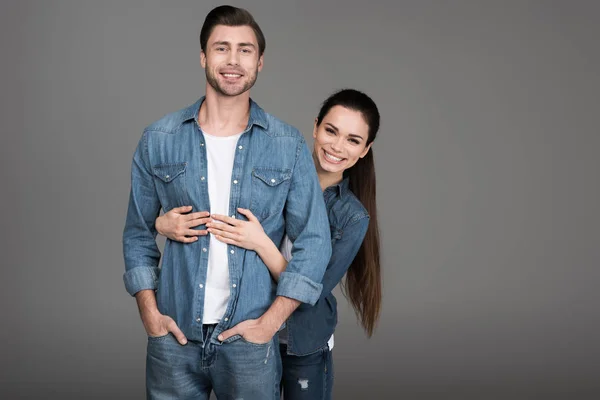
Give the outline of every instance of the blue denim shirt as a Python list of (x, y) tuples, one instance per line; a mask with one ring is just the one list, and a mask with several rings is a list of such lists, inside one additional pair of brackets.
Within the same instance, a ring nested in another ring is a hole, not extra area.
[(323, 288), (319, 299), (313, 307), (303, 304), (291, 315), (287, 322), (288, 343), (287, 348), (288, 354), (299, 355), (311, 354), (324, 346), (334, 332), (337, 322), (337, 303), (332, 291), (341, 280), (358, 252), (366, 233), (369, 222), (369, 216), (367, 211), (358, 199), (349, 189), (349, 177), (338, 184), (327, 188), (323, 194), (326, 204), (331, 232), (332, 254), (322, 281)]
[[(246, 319), (258, 318), (269, 308), (276, 295), (295, 299), (313, 305), (319, 298), (322, 287), (321, 281), (331, 254), (330, 235), (324, 201), (311, 155), (303, 136), (294, 128), (266, 113), (251, 100), (249, 124), (238, 141), (232, 174), (229, 215), (244, 218), (236, 211), (238, 207), (250, 209), (260, 221), (265, 231), (275, 243), (280, 243), (285, 232), (294, 240), (293, 259), (276, 284), (265, 265), (255, 252), (229, 245), (230, 298), (223, 318), (215, 329), (217, 334)], [(157, 234), (154, 224), (161, 208), (166, 212), (178, 206), (191, 205), (194, 212), (210, 210), (207, 182), (207, 161), (205, 145), (197, 120), (198, 112), (204, 97), (191, 106), (166, 116), (146, 128), (134, 154), (132, 165), (130, 197), (123, 239), (125, 266), (124, 281), (127, 291), (132, 295), (143, 289), (155, 289), (159, 311), (172, 317), (189, 340), (202, 341), (202, 322), (210, 236), (200, 236), (198, 241), (187, 244), (167, 240), (160, 269), (159, 262), (161, 255), (155, 240)]]

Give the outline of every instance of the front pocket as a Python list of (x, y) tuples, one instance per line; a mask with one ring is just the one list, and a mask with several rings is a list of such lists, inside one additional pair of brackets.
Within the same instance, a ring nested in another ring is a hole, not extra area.
[(160, 198), (163, 210), (166, 212), (172, 208), (189, 205), (189, 200), (186, 185), (186, 174), (187, 162), (180, 162), (176, 163), (160, 164), (152, 167), (155, 178), (155, 185)]
[(148, 341), (153, 342), (158, 341), (162, 341), (168, 339), (171, 334), (168, 332), (167, 334), (160, 336), (153, 336), (147, 335), (148, 339)]
[(261, 221), (270, 216), (282, 212), (286, 201), (292, 174), (291, 169), (283, 169), (267, 167), (255, 167), (252, 172), (252, 181), (251, 210)]

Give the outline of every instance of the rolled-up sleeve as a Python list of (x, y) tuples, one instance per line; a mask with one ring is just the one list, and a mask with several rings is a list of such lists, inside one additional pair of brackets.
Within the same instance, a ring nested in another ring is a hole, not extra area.
[(161, 255), (155, 239), (157, 234), (154, 224), (160, 210), (160, 202), (155, 188), (150, 166), (147, 147), (147, 132), (145, 132), (137, 146), (133, 159), (131, 173), (131, 187), (126, 221), (123, 233), (123, 250), (125, 265), (125, 271), (123, 278), (127, 292), (132, 296), (141, 290), (148, 289), (156, 290), (157, 286), (159, 271), (158, 267)]
[(292, 252), (292, 258), (284, 272), (280, 275), (277, 290), (277, 295), (292, 298), (308, 304), (314, 305), (319, 298), (322, 288), (321, 281), (331, 254), (331, 241), (329, 224), (322, 192), (310, 152), (305, 141), (301, 140), (298, 146), (297, 157), (285, 209), (286, 231), (293, 243)]

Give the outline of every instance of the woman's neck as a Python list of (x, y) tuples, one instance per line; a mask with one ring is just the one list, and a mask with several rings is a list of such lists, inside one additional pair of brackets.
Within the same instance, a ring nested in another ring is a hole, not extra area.
[(326, 188), (330, 186), (335, 185), (339, 183), (343, 180), (343, 171), (334, 173), (326, 171), (322, 169), (319, 162), (314, 153), (313, 154), (313, 159), (316, 168), (319, 181), (322, 191), (325, 191)]

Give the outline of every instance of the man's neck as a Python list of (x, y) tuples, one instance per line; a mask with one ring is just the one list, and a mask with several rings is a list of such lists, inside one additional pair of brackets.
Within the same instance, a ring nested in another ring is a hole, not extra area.
[(215, 136), (231, 136), (242, 132), (247, 128), (250, 112), (250, 100), (249, 91), (237, 96), (224, 96), (218, 94), (208, 86), (206, 96), (200, 108), (198, 118), (198, 122), (203, 131)]

